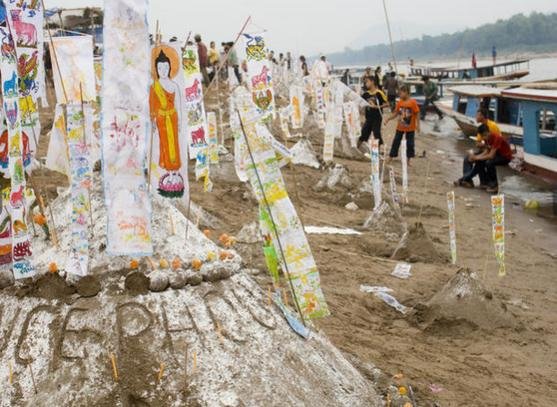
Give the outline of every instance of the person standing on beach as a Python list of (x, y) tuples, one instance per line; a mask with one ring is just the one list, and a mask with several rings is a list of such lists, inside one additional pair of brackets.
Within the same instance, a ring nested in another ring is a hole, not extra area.
[(305, 56), (301, 55), (299, 58), (300, 63), (300, 67), (303, 78), (310, 75), (308, 67)]
[(416, 100), (410, 97), (410, 91), (407, 85), (400, 86), (399, 94), (400, 98), (395, 107), (395, 110), (390, 117), (386, 120), (386, 124), (392, 120), (398, 118), (398, 124), (391, 148), (388, 160), (398, 157), (398, 153), (403, 136), (406, 136), (408, 165), (410, 165), (410, 161), (415, 155), (415, 134), (420, 132), (420, 121), (419, 117), (420, 109)]
[(381, 75), (381, 68), (382, 67), (378, 66), (377, 67), (374, 74), (375, 80), (378, 88), (382, 90)]
[(381, 133), (382, 122), (383, 120), (382, 109), (388, 106), (387, 98), (383, 92), (378, 87), (374, 77), (368, 77), (365, 84), (367, 90), (363, 93), (362, 98), (368, 102), (369, 106), (366, 106), (365, 113), (365, 122), (361, 130), (361, 135), (356, 146), (359, 150), (362, 144), (368, 142), (371, 135), (373, 132), (373, 137), (378, 140), (380, 146), (384, 144)]
[(233, 67), (234, 73), (237, 79), (239, 84), (243, 83), (242, 82), (242, 76), (240, 72), (239, 65), (239, 60), (236, 52), (234, 48), (234, 42), (228, 42), (226, 48), (225, 48), (228, 53), (228, 64)]
[(209, 85), (210, 81), (207, 69), (208, 63), (208, 51), (206, 45), (202, 41), (200, 34), (196, 34), (194, 39), (197, 44), (199, 61), (200, 69), (205, 85)]
[(492, 53), (493, 65), (495, 65), (496, 64), (497, 54), (496, 46), (494, 44), (492, 48)]
[(424, 83), (424, 92), (425, 100), (421, 110), (421, 120), (424, 120), (427, 112), (428, 107), (431, 105), (434, 109), (440, 120), (443, 118), (443, 114), (435, 104), (435, 101), (439, 100), (438, 93), (438, 87), (434, 82), (430, 80), (429, 76), (425, 75), (422, 79)]
[(384, 88), (386, 91), (388, 100), (391, 110), (395, 111), (394, 110), (396, 103), (396, 99), (399, 92), (399, 85), (398, 81), (396, 77), (396, 72), (391, 71), (384, 84)]
[(341, 78), (341, 82), (348, 86), (350, 86), (351, 82), (351, 78), (350, 71), (349, 69), (346, 69), (343, 74)]
[(213, 71), (209, 74), (211, 81), (214, 79), (219, 64), (220, 58), (218, 50), (216, 49), (216, 45), (214, 41), (211, 41), (208, 53), (208, 61)]

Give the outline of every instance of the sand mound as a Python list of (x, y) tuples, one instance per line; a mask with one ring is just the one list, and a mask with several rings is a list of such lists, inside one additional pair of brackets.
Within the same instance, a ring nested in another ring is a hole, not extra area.
[(433, 333), (443, 333), (449, 331), (459, 331), (478, 328), (489, 330), (502, 327), (511, 327), (516, 325), (515, 319), (507, 310), (503, 302), (495, 298), (493, 294), (485, 288), (478, 279), (476, 274), (466, 269), (461, 269), (448, 281), (442, 289), (438, 292), (425, 304), (416, 307), (416, 317), (423, 329)]
[[(128, 270), (130, 259), (107, 256), (104, 250), (106, 238), (106, 214), (98, 181), (92, 193), (95, 223), (90, 276), (81, 279), (64, 275), (63, 268), (71, 240), (69, 193), (61, 195), (53, 204), (58, 224), (59, 248), (36, 244), (34, 266), (45, 272), (49, 263), (56, 260), (62, 271), (58, 274), (46, 273), (32, 281), (19, 282), (0, 291), (0, 377), (5, 379), (0, 407), (29, 405), (38, 406), (273, 406), (308, 405), (335, 406), (381, 406), (372, 384), (358, 372), (326, 338), (315, 332), (309, 340), (300, 339), (289, 327), (279, 309), (268, 302), (267, 295), (254, 281), (235, 253), (231, 259), (206, 261), (198, 273), (186, 268), (193, 257), (206, 259), (209, 252), (218, 252), (218, 248), (165, 199), (153, 198), (153, 240), (157, 257), (170, 260), (179, 254), (183, 265), (175, 270), (142, 260), (137, 271)], [(7, 385), (11, 370), (13, 383)]]
[(383, 201), (377, 210), (372, 211), (372, 212), (363, 225), (363, 227), (385, 235), (390, 239), (395, 238), (400, 239), (404, 234), (406, 230), (406, 225), (404, 220), (400, 215), (393, 207), (391, 202), (387, 201)]
[(349, 191), (353, 186), (353, 182), (346, 167), (340, 164), (337, 164), (330, 168), (329, 168), (325, 174), (314, 188), (318, 192), (326, 190), (333, 191), (337, 190), (339, 187)]
[(447, 261), (447, 257), (440, 254), (435, 247), (434, 244), (424, 228), (423, 224), (418, 222), (411, 226), (403, 236), (397, 247), (391, 257), (396, 260), (402, 260), (410, 262), (423, 262), (434, 263), (445, 262)]
[(320, 165), (312, 146), (308, 139), (303, 138), (295, 144), (290, 150), (293, 156), (292, 159), (292, 163), (299, 165), (305, 165), (316, 169), (320, 168)]

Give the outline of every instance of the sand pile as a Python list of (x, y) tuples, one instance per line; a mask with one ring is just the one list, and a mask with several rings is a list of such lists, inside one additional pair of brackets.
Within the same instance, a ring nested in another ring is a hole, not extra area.
[(426, 303), (416, 307), (416, 317), (422, 328), (434, 333), (442, 333), (454, 329), (470, 329), (480, 328), (488, 330), (503, 327), (512, 327), (516, 325), (515, 317), (508, 312), (504, 303), (494, 297), (493, 293), (487, 290), (478, 279), (476, 274), (466, 269), (461, 269)]
[(308, 139), (303, 138), (295, 144), (290, 150), (292, 154), (292, 161), (294, 164), (305, 165), (316, 169), (320, 168), (320, 165), (312, 146)]
[[(153, 198), (154, 267), (142, 259), (137, 270), (129, 270), (130, 259), (108, 257), (104, 251), (106, 224), (106, 214), (98, 181), (93, 191), (94, 229), (91, 275), (85, 278), (65, 278), (65, 274), (44, 274), (33, 281), (20, 282), (0, 292), (0, 330), (3, 334), (0, 350), (0, 377), (5, 382), (0, 406), (184, 406), (263, 406), (308, 405), (337, 406), (379, 406), (380, 402), (370, 382), (362, 376), (326, 338), (316, 333), (308, 340), (301, 339), (290, 329), (278, 308), (269, 303), (267, 296), (253, 280), (235, 252), (230, 258), (208, 260), (209, 253), (217, 253), (221, 250), (166, 200)], [(71, 238), (69, 219), (71, 208), (68, 194), (63, 194), (53, 204), (57, 219), (60, 248), (56, 249), (45, 243), (35, 244), (35, 267), (45, 271), (49, 262), (56, 261), (63, 269)], [(164, 268), (159, 259), (171, 260), (178, 255), (183, 263), (176, 269)], [(190, 261), (195, 257), (205, 260), (202, 269), (194, 272)], [(11, 370), (12, 384), (7, 385)]]
[(366, 220), (363, 226), (364, 228), (369, 229), (377, 233), (384, 234), (388, 240), (399, 240), (405, 233), (407, 228), (404, 220), (401, 216), (398, 211), (393, 208), (393, 204), (389, 201), (383, 201), (377, 210), (372, 211), (370, 215)]
[(402, 260), (410, 262), (417, 262), (438, 263), (447, 261), (447, 257), (439, 253), (430, 237), (427, 233), (422, 223), (418, 222), (409, 227), (407, 232), (403, 236), (401, 240), (392, 255), (392, 258), (396, 260)]
[(353, 186), (353, 182), (346, 167), (340, 164), (337, 164), (332, 167), (331, 166), (313, 189), (318, 192), (326, 190), (330, 191), (334, 191), (340, 188), (347, 190), (351, 189)]

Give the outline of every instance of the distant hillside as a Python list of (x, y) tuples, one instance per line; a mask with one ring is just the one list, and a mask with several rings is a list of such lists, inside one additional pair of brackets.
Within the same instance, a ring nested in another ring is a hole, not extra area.
[[(528, 16), (518, 14), (506, 20), (500, 20), (491, 24), (486, 24), (474, 29), (469, 29), (451, 34), (445, 34), (434, 36), (425, 35), (420, 39), (399, 41), (394, 43), (395, 55), (399, 61), (409, 58), (424, 58), (452, 56), (470, 54), (475, 51), (477, 55), (491, 55), (492, 46), (496, 45), (499, 54), (521, 52), (557, 52), (557, 13), (546, 14), (534, 12)], [(379, 63), (391, 60), (391, 52), (389, 44), (381, 44), (366, 47), (359, 50), (346, 49), (342, 52), (333, 53), (328, 55), (329, 60), (335, 65)]]

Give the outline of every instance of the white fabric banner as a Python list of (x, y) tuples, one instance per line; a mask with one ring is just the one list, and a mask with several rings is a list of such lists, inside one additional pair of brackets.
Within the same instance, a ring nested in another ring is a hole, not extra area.
[(146, 93), (149, 87), (149, 65), (150, 59), (147, 20), (148, 0), (105, 0), (104, 36), (111, 39), (105, 43), (104, 58), (104, 71), (102, 95), (103, 169), (108, 222), (107, 243), (107, 252), (112, 255), (142, 256), (153, 254), (150, 219), (151, 211), (145, 176), (146, 162), (146, 142), (149, 131), (149, 108)]
[[(96, 101), (96, 83), (93, 56), (93, 37), (88, 35), (82, 36), (53, 37), (50, 46), (50, 52), (53, 56), (55, 51), (57, 58), (52, 57), (53, 74), (57, 103), (69, 104), (74, 103), (81, 103), (82, 96), (84, 102), (92, 102)], [(56, 60), (60, 61), (60, 66), (58, 67)]]

